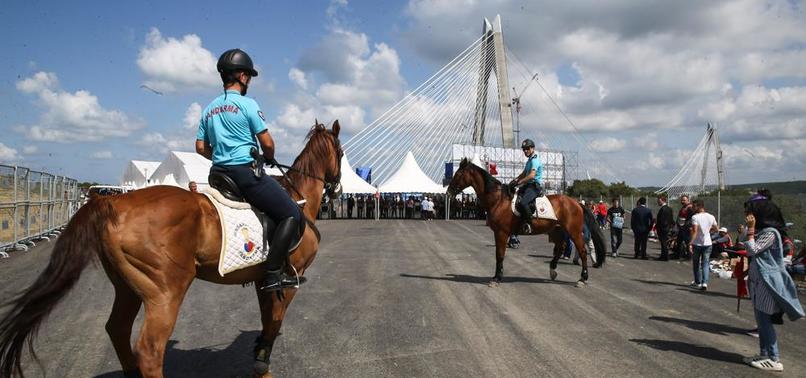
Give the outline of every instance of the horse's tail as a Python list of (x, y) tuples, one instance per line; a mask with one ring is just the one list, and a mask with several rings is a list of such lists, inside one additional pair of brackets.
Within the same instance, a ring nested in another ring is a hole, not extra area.
[(580, 205), (584, 214), (584, 221), (590, 232), (594, 245), (596, 256), (596, 263), (593, 267), (598, 267), (604, 264), (607, 253), (606, 252), (606, 245), (602, 231), (590, 209)]
[(2, 307), (11, 307), (0, 321), (0, 377), (11, 377), (14, 372), (22, 378), (21, 357), (25, 341), (35, 361), (36, 357), (33, 347), (34, 338), (42, 322), (79, 279), (83, 270), (92, 261), (94, 255), (102, 253), (108, 223), (116, 224), (116, 213), (109, 198), (99, 197), (91, 200), (74, 215), (63, 232), (56, 241), (52, 251), (49, 264), (32, 285)]

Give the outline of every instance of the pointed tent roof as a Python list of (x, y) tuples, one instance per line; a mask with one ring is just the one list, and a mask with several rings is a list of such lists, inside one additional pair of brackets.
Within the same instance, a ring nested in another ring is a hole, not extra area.
[(148, 181), (160, 165), (160, 162), (131, 160), (127, 165), (121, 181), (122, 185), (132, 186), (136, 188), (140, 188), (147, 185)]
[(386, 193), (444, 193), (445, 191), (442, 186), (435, 183), (424, 173), (416, 161), (411, 151), (409, 151), (406, 156), (399, 169), (383, 184), (379, 188), (380, 191)]
[(158, 184), (186, 187), (190, 181), (194, 181), (201, 185), (207, 185), (208, 179), (207, 179), (212, 162), (195, 153), (176, 151), (170, 151), (165, 159), (155, 171), (151, 178), (153, 183)]
[(343, 155), (341, 162), (341, 171), (342, 175), (341, 180), (342, 192), (346, 194), (354, 193), (355, 194), (359, 193), (364, 194), (369, 194), (377, 192), (377, 189), (365, 181), (355, 173), (348, 160), (346, 155)]

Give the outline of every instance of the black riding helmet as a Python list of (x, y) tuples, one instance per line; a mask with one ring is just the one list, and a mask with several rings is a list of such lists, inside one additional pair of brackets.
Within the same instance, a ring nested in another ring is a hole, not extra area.
[(533, 148), (535, 147), (535, 143), (530, 139), (526, 139), (522, 142), (521, 149)]
[(224, 52), (220, 57), (217, 64), (217, 71), (222, 74), (232, 72), (243, 71), (254, 77), (258, 76), (258, 72), (254, 68), (252, 60), (247, 53), (239, 49), (232, 49)]

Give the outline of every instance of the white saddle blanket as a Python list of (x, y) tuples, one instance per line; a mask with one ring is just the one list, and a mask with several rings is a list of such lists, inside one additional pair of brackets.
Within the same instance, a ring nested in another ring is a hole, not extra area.
[[(535, 203), (535, 207), (536, 211), (532, 216), (540, 219), (557, 220), (555, 212), (551, 203), (547, 196), (536, 197)], [(516, 205), (518, 200), (518, 195), (519, 194), (515, 193), (512, 200), (511, 205), (512, 212), (517, 216), (521, 216), (519, 212)]]
[[(209, 187), (204, 193), (214, 205), (219, 215), (222, 236), (221, 245), (221, 251), (218, 268), (219, 274), (223, 276), (230, 272), (256, 265), (265, 261), (268, 255), (268, 248), (264, 249), (264, 232), (261, 218), (264, 214), (247, 203), (228, 200), (216, 190)], [(300, 243), (296, 243), (289, 250), (294, 250)]]

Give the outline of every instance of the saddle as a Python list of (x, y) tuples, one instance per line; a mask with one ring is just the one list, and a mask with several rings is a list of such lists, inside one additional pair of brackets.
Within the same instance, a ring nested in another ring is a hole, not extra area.
[[(270, 245), (272, 241), (277, 224), (269, 217), (246, 201), (235, 183), (226, 175), (211, 173), (208, 179), (209, 188), (202, 194), (208, 197), (216, 209), (219, 215), (222, 239), (221, 243), (222, 247), (219, 263), (219, 272), (222, 277), (227, 273), (261, 263), (267, 259)], [(307, 222), (303, 220), (300, 224), (299, 237), (290, 244), (289, 252), (293, 253), (300, 244)]]
[[(536, 209), (532, 216), (535, 218), (553, 220), (557, 220), (556, 214), (550, 201), (547, 196), (543, 195), (544, 196), (537, 197), (532, 205), (534, 205), (534, 209)], [(519, 197), (517, 193), (514, 193), (511, 204), (511, 210), (516, 216), (520, 216), (520, 213), (517, 208), (517, 203)]]

